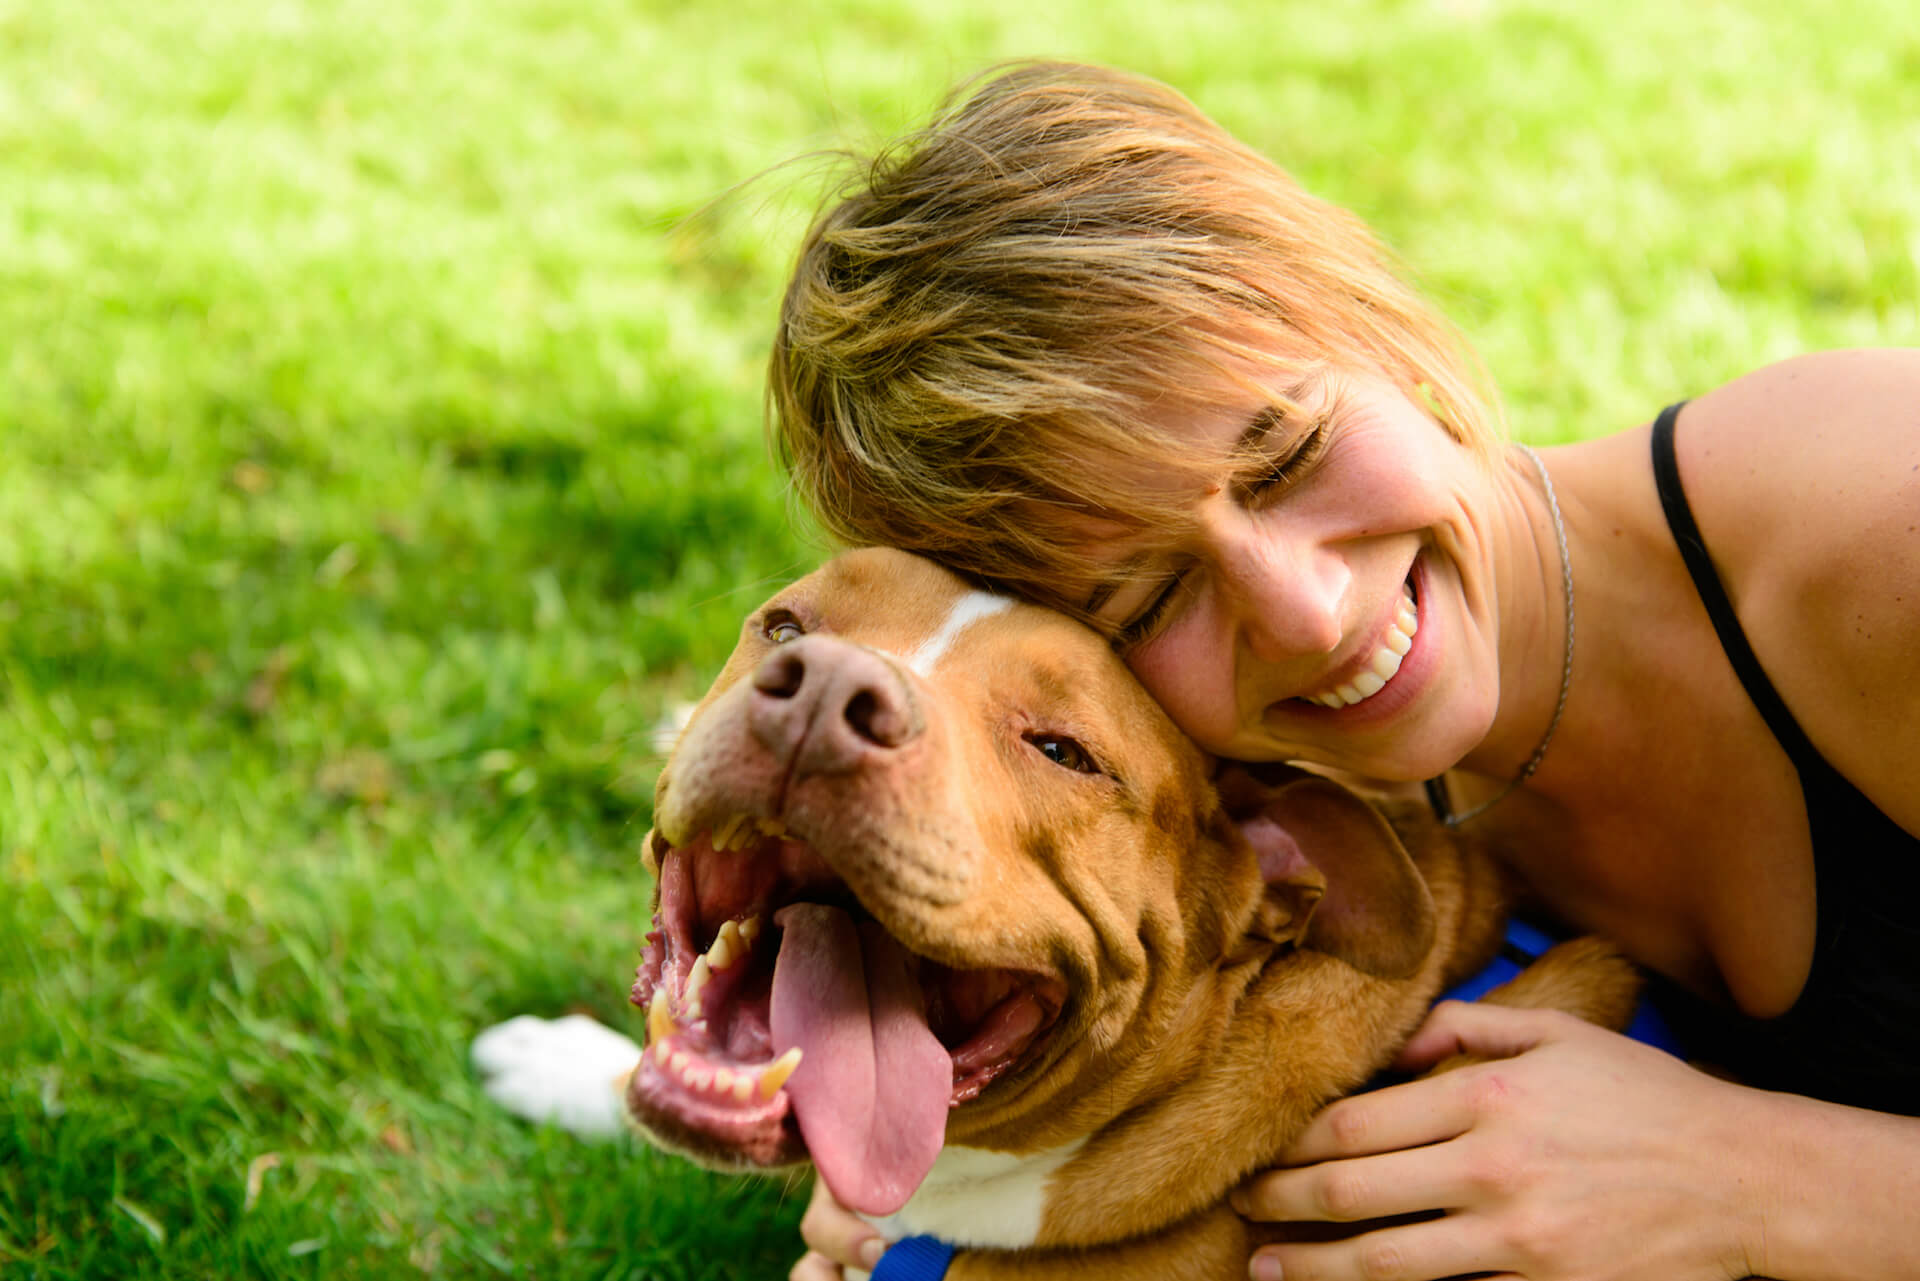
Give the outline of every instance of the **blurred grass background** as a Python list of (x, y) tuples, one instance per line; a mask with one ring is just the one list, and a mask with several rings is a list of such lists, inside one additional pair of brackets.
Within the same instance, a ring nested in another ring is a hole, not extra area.
[(0, 3), (0, 1274), (38, 1278), (309, 1276), (778, 1277), (794, 1255), (798, 1189), (705, 1177), (633, 1149), (590, 1147), (513, 1122), (486, 1105), (464, 1060), (472, 1033), (510, 1014), (583, 1008), (631, 1029), (624, 1002), (647, 891), (634, 862), (656, 763), (646, 732), (670, 700), (697, 693), (731, 644), (739, 614), (817, 557), (760, 445), (762, 363), (783, 272), (819, 183), (814, 165), (734, 186), (803, 151), (871, 144), (921, 120), (949, 83), (997, 59), (1045, 54), (1119, 63), (1169, 80), (1319, 190), (1368, 216), (1467, 329), (1505, 390), (1517, 433), (1541, 443), (1612, 430), (1763, 362), (1813, 347), (1920, 340), (1920, 31), (1907, 0), (1567, 4), (1464, 0), (1188, 0), (1178, 5), (850, 0), (710, 5), (493, 0), (107, 0)]

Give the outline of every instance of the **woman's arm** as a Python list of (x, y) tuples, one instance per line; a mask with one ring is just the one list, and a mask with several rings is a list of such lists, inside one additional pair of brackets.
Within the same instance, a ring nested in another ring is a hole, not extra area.
[(1664, 1053), (1555, 1013), (1452, 1003), (1441, 1006), (1403, 1053), (1402, 1066), (1414, 1071), (1458, 1052), (1512, 1057), (1341, 1101), (1322, 1113), (1287, 1156), (1298, 1167), (1264, 1173), (1235, 1195), (1238, 1209), (1258, 1219), (1350, 1222), (1447, 1207), (1439, 1219), (1379, 1229), (1335, 1244), (1269, 1246), (1255, 1255), (1253, 1276), (1282, 1275), (1292, 1281), (1390, 1277), (1411, 1281), (1485, 1271), (1543, 1281), (1604, 1277), (1617, 1281), (1718, 1281), (1755, 1275), (1795, 1281), (1920, 1275), (1920, 1230), (1910, 1212), (1920, 1201), (1920, 1122), (1751, 1089), (1703, 1074)]

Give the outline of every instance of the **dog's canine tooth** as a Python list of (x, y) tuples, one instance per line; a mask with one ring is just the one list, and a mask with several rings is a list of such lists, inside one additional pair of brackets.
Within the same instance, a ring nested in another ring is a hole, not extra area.
[(649, 1040), (656, 1044), (662, 1044), (678, 1030), (675, 1024), (669, 1007), (667, 991), (664, 986), (656, 989), (649, 1005), (647, 1023)]
[(683, 989), (683, 1007), (689, 1019), (698, 1020), (704, 1015), (700, 994), (709, 979), (711, 967), (706, 956), (702, 955), (695, 960), (690, 970)]
[(744, 945), (740, 927), (736, 921), (729, 919), (722, 924), (706, 955), (712, 970), (721, 970), (727, 968)]
[(771, 1101), (778, 1093), (798, 1066), (802, 1058), (802, 1049), (794, 1045), (758, 1075), (757, 1090), (762, 1101)]

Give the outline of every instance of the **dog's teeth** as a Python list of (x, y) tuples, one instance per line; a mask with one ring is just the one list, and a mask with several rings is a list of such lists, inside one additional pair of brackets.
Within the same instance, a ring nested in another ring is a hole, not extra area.
[(706, 955), (712, 970), (724, 970), (734, 961), (737, 953), (743, 950), (744, 945), (739, 924), (730, 919), (722, 924)]
[(673, 1053), (670, 1058), (669, 1065), (672, 1071), (683, 1078), (691, 1062), (691, 1055), (682, 1049)]
[(757, 913), (740, 920), (738, 927), (738, 933), (743, 942), (750, 944), (759, 936), (761, 928), (761, 918)]
[(677, 1031), (668, 1003), (668, 995), (665, 987), (658, 987), (655, 991), (650, 1003), (647, 1018), (649, 1040), (657, 1044), (663, 1043)]
[(761, 1100), (770, 1101), (776, 1096), (798, 1066), (802, 1057), (802, 1050), (796, 1045), (784, 1053), (759, 1075), (757, 1087)]
[(712, 1087), (717, 1092), (730, 1092), (734, 1083), (734, 1072), (723, 1065), (715, 1069), (712, 1076)]
[(712, 1084), (712, 1072), (701, 1066), (689, 1067), (684, 1076), (685, 1083), (697, 1090), (706, 1091)]
[(755, 1085), (754, 1079), (749, 1073), (741, 1072), (734, 1077), (731, 1088), (732, 1095), (736, 1102), (744, 1104), (749, 1102), (753, 1096)]
[(713, 850), (724, 852), (747, 848), (751, 843), (749, 832), (755, 821), (746, 813), (738, 813), (723, 821), (715, 830), (710, 840)]
[(664, 1068), (668, 1065), (673, 1052), (667, 1042), (663, 1040), (653, 1042), (652, 1046), (657, 1063)]
[(758, 818), (755, 823), (762, 836), (784, 838), (787, 834), (787, 829), (781, 821), (771, 818)]
[(710, 966), (706, 956), (702, 955), (696, 959), (690, 970), (683, 989), (683, 1005), (688, 1018), (696, 1021), (703, 1017), (703, 1009), (700, 995), (710, 976)]

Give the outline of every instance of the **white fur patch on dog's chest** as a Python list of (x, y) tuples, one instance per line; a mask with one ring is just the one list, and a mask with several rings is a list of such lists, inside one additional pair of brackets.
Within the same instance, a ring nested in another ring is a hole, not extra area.
[(978, 621), (1001, 613), (1010, 608), (1013, 602), (1008, 597), (973, 590), (958, 599), (937, 631), (904, 657), (908, 667), (924, 679), (965, 630)]
[(1082, 1150), (1084, 1139), (1062, 1147), (1036, 1153), (1014, 1154), (956, 1147), (945, 1148), (912, 1198), (895, 1215), (871, 1221), (892, 1238), (927, 1234), (958, 1246), (1009, 1249), (1030, 1247), (1039, 1235), (1050, 1177)]

